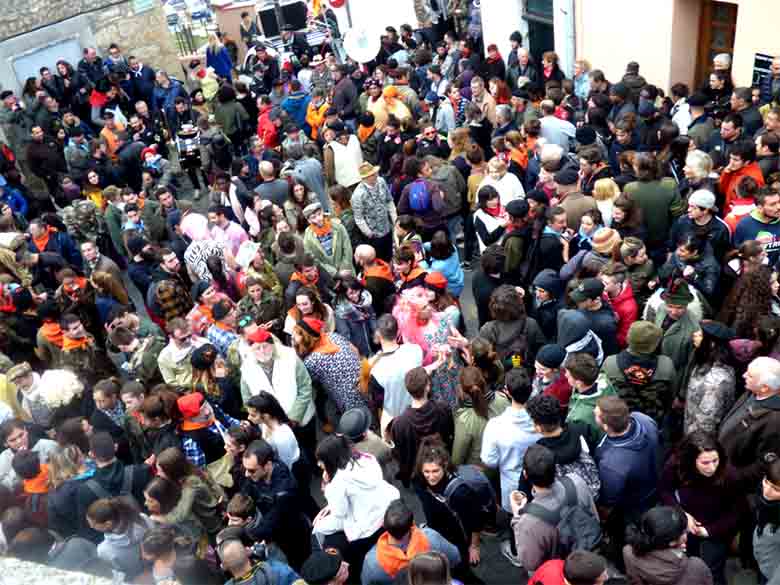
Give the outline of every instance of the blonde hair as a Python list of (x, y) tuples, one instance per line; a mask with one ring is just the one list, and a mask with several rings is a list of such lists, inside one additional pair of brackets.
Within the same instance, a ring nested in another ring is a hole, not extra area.
[(507, 172), (507, 165), (504, 161), (497, 157), (493, 157), (488, 163), (488, 172)]
[(611, 178), (603, 178), (598, 180), (594, 183), (593, 196), (596, 201), (614, 201), (621, 193), (618, 184)]
[(213, 51), (221, 49), (223, 45), (216, 33), (213, 32), (208, 34), (208, 47)]
[(577, 59), (574, 64), (579, 64), (579, 65), (583, 71), (583, 73), (587, 73), (591, 71), (591, 66), (590, 62), (586, 59)]
[(109, 273), (101, 271), (97, 271), (92, 274), (91, 282), (99, 291), (112, 297), (122, 305), (129, 305), (129, 299), (126, 291), (122, 283)]
[(48, 472), (49, 482), (52, 489), (56, 489), (66, 481), (78, 475), (81, 466), (83, 461), (83, 454), (76, 445), (70, 444), (59, 449), (50, 454), (48, 462)]
[(685, 164), (690, 168), (697, 179), (702, 180), (708, 177), (712, 171), (713, 165), (711, 157), (706, 153), (700, 150), (695, 150), (688, 153), (685, 160)]
[(469, 129), (465, 127), (460, 127), (450, 131), (448, 138), (451, 148), (450, 160), (452, 160), (461, 154), (464, 154), (468, 149), (471, 144), (471, 139)]

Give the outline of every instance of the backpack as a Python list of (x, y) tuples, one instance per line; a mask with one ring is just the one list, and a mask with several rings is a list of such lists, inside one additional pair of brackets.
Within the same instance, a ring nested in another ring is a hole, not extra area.
[(412, 210), (419, 213), (424, 213), (430, 210), (431, 206), (431, 195), (425, 180), (416, 180), (410, 184), (409, 199), (409, 205)]
[[(123, 468), (123, 476), (120, 491), (119, 496), (129, 496), (135, 502), (135, 498), (133, 494), (133, 466), (128, 465)], [(97, 499), (102, 499), (114, 497), (115, 495), (110, 493), (96, 480), (93, 477), (85, 482), (85, 487), (95, 495)]]
[(478, 508), (483, 519), (490, 525), (495, 523), (497, 504), (496, 496), (492, 486), (486, 475), (476, 465), (460, 465), (443, 492), (443, 502), (458, 521), (467, 542), (470, 537), (459, 516), (450, 505), (450, 498), (460, 486), (467, 485), (474, 494), (474, 505)]
[(565, 489), (565, 499), (563, 505), (557, 510), (550, 510), (538, 504), (531, 502), (525, 506), (524, 512), (542, 520), (548, 524), (556, 526), (558, 533), (558, 543), (553, 556), (557, 558), (565, 558), (570, 553), (576, 550), (593, 550), (600, 544), (602, 536), (599, 518), (590, 508), (579, 504), (576, 487), (571, 477), (564, 477), (560, 480)]

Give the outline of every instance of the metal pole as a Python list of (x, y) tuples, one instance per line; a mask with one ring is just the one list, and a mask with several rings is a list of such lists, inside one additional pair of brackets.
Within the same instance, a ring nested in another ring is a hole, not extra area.
[(345, 3), (346, 11), (348, 26), (351, 29), (353, 25), (352, 23), (352, 19), (350, 7), (350, 0), (346, 0)]

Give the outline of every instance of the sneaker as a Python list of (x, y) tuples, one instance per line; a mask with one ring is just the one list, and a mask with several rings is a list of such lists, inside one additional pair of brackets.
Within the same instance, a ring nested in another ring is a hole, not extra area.
[(514, 566), (519, 568), (523, 568), (522, 563), (518, 556), (512, 554), (511, 549), (511, 544), (509, 540), (501, 542), (501, 551), (504, 557)]
[(463, 261), (461, 264), (461, 268), (465, 271), (471, 271), (472, 269), (472, 265), (470, 261)]
[(195, 189), (193, 193), (193, 200), (196, 201), (200, 199), (201, 193), (200, 189)]

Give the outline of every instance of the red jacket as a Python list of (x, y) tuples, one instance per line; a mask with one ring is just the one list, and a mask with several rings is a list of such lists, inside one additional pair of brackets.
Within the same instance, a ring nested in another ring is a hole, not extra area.
[(564, 568), (565, 561), (561, 559), (555, 559), (544, 562), (535, 572), (528, 581), (528, 585), (565, 585)]
[(265, 147), (270, 149), (279, 146), (279, 136), (278, 129), (275, 124), (271, 120), (269, 115), (272, 108), (268, 107), (264, 110), (261, 110), (261, 113), (258, 118), (257, 134)]
[(557, 379), (550, 384), (543, 390), (543, 394), (553, 396), (558, 399), (561, 406), (563, 416), (565, 416), (572, 392), (572, 389), (565, 375), (561, 372), (559, 374)]
[(756, 180), (759, 186), (764, 186), (765, 184), (762, 172), (757, 162), (753, 162), (744, 166), (736, 172), (729, 172), (723, 171), (719, 180), (719, 188), (724, 197), (724, 202), (722, 214), (723, 218), (731, 212), (732, 200), (737, 198), (736, 188), (741, 178), (745, 176), (751, 176)]
[(629, 328), (638, 318), (638, 306), (634, 298), (633, 291), (631, 284), (627, 283), (624, 289), (618, 296), (613, 299), (609, 299), (609, 303), (617, 317), (618, 321), (617, 336), (618, 343), (621, 349), (627, 348), (627, 337)]

